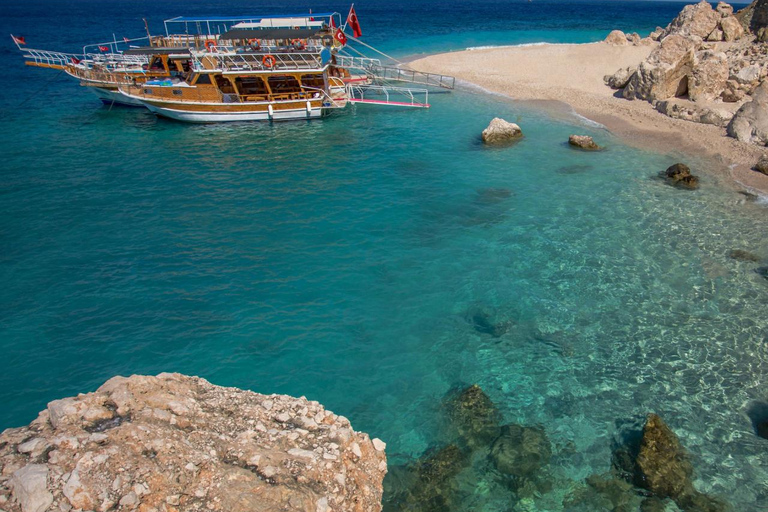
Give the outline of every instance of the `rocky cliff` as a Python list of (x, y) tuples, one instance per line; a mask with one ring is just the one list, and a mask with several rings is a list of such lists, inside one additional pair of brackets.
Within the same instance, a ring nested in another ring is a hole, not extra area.
[(382, 481), (387, 469), (383, 442), (353, 430), (347, 419), (324, 409), (318, 402), (278, 395), (266, 395), (213, 385), (203, 379), (175, 374), (152, 376), (114, 377), (95, 392), (51, 402), (29, 426), (4, 431), (0, 436), (0, 509), (10, 512), (78, 511), (120, 511), (161, 512), (198, 511), (249, 512), (290, 510), (313, 512), (381, 510)]

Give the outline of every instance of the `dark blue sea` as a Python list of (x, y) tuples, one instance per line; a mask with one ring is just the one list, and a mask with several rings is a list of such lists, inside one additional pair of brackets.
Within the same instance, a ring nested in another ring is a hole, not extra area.
[[(407, 463), (446, 442), (444, 398), (451, 390), (477, 382), (500, 409), (504, 422), (543, 428), (553, 450), (546, 463), (551, 488), (524, 497), (495, 473), (472, 466), (461, 472), (455, 510), (522, 511), (603, 510), (573, 503), (588, 476), (609, 472), (615, 441), (649, 412), (661, 414), (693, 458), (697, 489), (726, 499), (739, 511), (765, 510), (768, 497), (768, 441), (756, 436), (754, 424), (768, 408), (768, 280), (754, 271), (768, 259), (768, 209), (718, 180), (715, 165), (694, 155), (661, 154), (630, 148), (598, 126), (576, 117), (555, 118), (528, 105), (469, 89), (430, 96), (431, 110), (409, 111), (359, 105), (314, 123), (187, 125), (159, 119), (144, 110), (106, 106), (62, 73), (26, 67), (8, 36), (0, 46), (5, 82), (0, 104), (0, 428), (25, 425), (53, 399), (93, 390), (111, 376), (173, 371), (202, 376), (216, 384), (307, 397), (350, 419), (354, 427), (386, 441), (390, 466)], [(683, 3), (626, 1), (362, 0), (355, 4), (366, 42), (399, 58), (483, 46), (601, 40), (614, 28), (646, 34), (674, 17)], [(83, 44), (143, 35), (145, 17), (154, 33), (162, 31), (162, 20), (181, 15), (262, 15), (306, 10), (347, 12), (349, 4), (165, 0), (4, 0), (0, 5), (0, 34), (23, 35), (30, 47), (79, 52)], [(513, 148), (489, 150), (479, 144), (479, 133), (495, 115), (520, 123), (527, 136)], [(693, 164), (703, 183), (698, 192), (678, 191), (653, 178), (657, 172), (680, 160)], [(591, 134), (608, 150), (589, 154), (571, 151), (564, 142), (574, 132)], [(732, 249), (748, 250), (764, 259), (762, 264), (728, 257)], [(504, 329), (487, 329), (483, 319)]]

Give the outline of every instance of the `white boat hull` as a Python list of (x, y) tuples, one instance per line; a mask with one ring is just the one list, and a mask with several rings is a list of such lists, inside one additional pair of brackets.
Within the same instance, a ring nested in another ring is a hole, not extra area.
[(201, 123), (227, 122), (248, 121), (270, 121), (293, 120), (302, 120), (320, 118), (323, 113), (323, 109), (319, 108), (305, 109), (307, 108), (294, 109), (274, 110), (272, 114), (267, 111), (237, 112), (221, 112), (187, 111), (153, 105), (145, 102), (144, 105), (152, 112), (160, 116), (184, 122)]
[(104, 103), (110, 105), (114, 104), (128, 106), (139, 107), (143, 107), (144, 105), (141, 101), (127, 96), (116, 90), (114, 90), (98, 87), (89, 86), (88, 88)]

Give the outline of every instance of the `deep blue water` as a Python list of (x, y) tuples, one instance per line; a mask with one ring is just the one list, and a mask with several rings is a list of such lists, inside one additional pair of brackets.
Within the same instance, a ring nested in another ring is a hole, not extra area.
[[(9, 85), (0, 98), (0, 342), (5, 364), (0, 376), (0, 428), (26, 424), (52, 399), (92, 390), (114, 374), (182, 372), (261, 392), (305, 395), (350, 418), (354, 426), (386, 441), (391, 464), (407, 462), (440, 441), (441, 399), (455, 386), (478, 382), (499, 406), (506, 421), (543, 426), (553, 444), (553, 490), (515, 510), (561, 510), (564, 497), (589, 475), (609, 470), (611, 442), (622, 424), (654, 410), (664, 417), (693, 455), (699, 489), (723, 496), (743, 510), (760, 510), (768, 493), (767, 441), (755, 437), (748, 410), (768, 398), (764, 378), (768, 365), (768, 281), (753, 271), (760, 264), (729, 259), (728, 251), (741, 248), (768, 259), (767, 210), (720, 184), (706, 163), (690, 156), (656, 154), (626, 147), (600, 129), (552, 118), (517, 103), (467, 90), (432, 97), (429, 111), (382, 110), (360, 106), (312, 123), (189, 126), (157, 119), (143, 110), (105, 107), (77, 84), (56, 73), (25, 67), (9, 39), (0, 50)], [(398, 56), (487, 45), (600, 40), (613, 28), (644, 33), (671, 20), (684, 4), (661, 2), (433, 2), (357, 2), (366, 41)], [(238, 2), (33, 1), (0, 4), (0, 33), (23, 35), (31, 46), (75, 51), (84, 43), (141, 35), (145, 16), (154, 32), (175, 15), (243, 14)], [(461, 504), (465, 510), (503, 510), (515, 500), (492, 475), (470, 475), (473, 489)], [(513, 148), (489, 150), (480, 146), (477, 135), (495, 115), (520, 122), (527, 137)], [(703, 188), (693, 193), (673, 189), (651, 177), (681, 157), (697, 165)], [(465, 317), (480, 309), (512, 327), (499, 339), (476, 331)], [(609, 150), (591, 154), (577, 153), (562, 143), (574, 131), (593, 134)], [(285, 12), (279, 3), (250, 4), (248, 14)], [(309, 2), (306, 8), (346, 11), (349, 5)]]

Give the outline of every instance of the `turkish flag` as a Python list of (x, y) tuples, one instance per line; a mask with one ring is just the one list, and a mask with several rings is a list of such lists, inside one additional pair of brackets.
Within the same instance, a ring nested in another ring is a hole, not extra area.
[(81, 60), (74, 57), (70, 57), (71, 62), (76, 65), (79, 64), (80, 64)]
[(11, 35), (12, 38), (14, 42), (18, 45), (25, 45), (26, 43), (25, 38), (20, 36), (18, 37)]
[(346, 45), (347, 41), (347, 37), (341, 28), (338, 28), (334, 36), (335, 39), (343, 45)]
[(105, 52), (109, 51), (109, 47), (105, 46), (98, 46), (98, 49), (103, 52)]
[(352, 5), (350, 11), (348, 15), (347, 22), (352, 29), (354, 38), (358, 38), (362, 36), (362, 33), (358, 18), (354, 9), (354, 5)]

